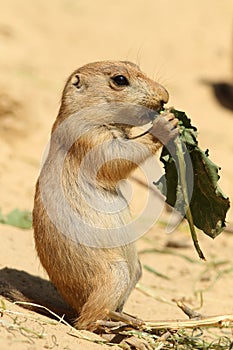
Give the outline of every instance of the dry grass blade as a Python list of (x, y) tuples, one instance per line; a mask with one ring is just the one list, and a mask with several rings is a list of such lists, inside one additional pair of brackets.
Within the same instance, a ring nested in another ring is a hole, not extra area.
[(168, 329), (175, 330), (187, 328), (209, 327), (215, 327), (226, 328), (233, 327), (233, 314), (228, 314), (230, 315), (223, 315), (206, 317), (202, 319), (198, 320), (178, 320), (149, 322), (145, 322), (145, 325), (143, 326), (143, 330), (151, 330), (149, 331), (164, 329)]
[(186, 305), (184, 304), (182, 300), (178, 300), (174, 299), (174, 300), (179, 308), (190, 318), (188, 319), (201, 319), (206, 318), (203, 315), (193, 310)]

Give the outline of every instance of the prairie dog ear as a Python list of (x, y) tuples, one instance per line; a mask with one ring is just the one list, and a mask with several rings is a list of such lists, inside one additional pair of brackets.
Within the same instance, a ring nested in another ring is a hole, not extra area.
[(79, 74), (75, 74), (71, 79), (71, 84), (73, 85), (78, 89), (82, 86), (81, 79)]

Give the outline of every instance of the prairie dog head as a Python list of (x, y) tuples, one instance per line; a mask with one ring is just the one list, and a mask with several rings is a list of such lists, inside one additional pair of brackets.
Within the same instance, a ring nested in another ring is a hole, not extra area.
[(87, 64), (73, 72), (68, 79), (63, 92), (62, 100), (57, 122), (61, 121), (84, 108), (93, 107), (100, 105), (114, 104), (128, 104), (136, 106), (142, 106), (155, 111), (159, 111), (168, 100), (169, 95), (165, 88), (145, 75), (138, 66), (133, 63), (126, 61), (103, 61)]

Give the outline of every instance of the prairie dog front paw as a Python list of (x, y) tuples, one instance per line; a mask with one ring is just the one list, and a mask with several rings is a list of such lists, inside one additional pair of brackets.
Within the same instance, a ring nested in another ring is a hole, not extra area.
[(179, 120), (174, 116), (174, 114), (169, 111), (168, 112), (164, 112), (158, 116), (157, 116), (153, 122), (153, 127), (151, 131), (152, 134), (164, 145), (165, 145), (170, 141), (176, 138), (177, 137), (179, 133), (179, 129), (178, 124)]

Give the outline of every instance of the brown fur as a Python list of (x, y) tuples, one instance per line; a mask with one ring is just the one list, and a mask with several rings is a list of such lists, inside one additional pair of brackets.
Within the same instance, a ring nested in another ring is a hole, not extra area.
[[(84, 111), (83, 115), (76, 120), (75, 128), (87, 127), (87, 132), (80, 137), (71, 147), (65, 159), (62, 175), (62, 183), (65, 195), (70, 207), (80, 215), (83, 220), (87, 222), (91, 221), (93, 228), (93, 240), (98, 239), (95, 235), (95, 227), (111, 228), (126, 223), (129, 219), (128, 207), (122, 212), (111, 215), (99, 212), (89, 206), (82, 196), (82, 182), (77, 184), (77, 175), (82, 161), (89, 151), (97, 149), (96, 153), (90, 154), (89, 164), (85, 168), (85, 184), (95, 187), (95, 191), (101, 196), (114, 199), (117, 195), (116, 187), (119, 180), (127, 178), (134, 169), (160, 148), (161, 144), (153, 135), (147, 134), (138, 138), (133, 142), (129, 140), (133, 129), (128, 125), (115, 125), (111, 114), (112, 110), (105, 109), (104, 113), (96, 115), (91, 110), (88, 114), (87, 107), (97, 107), (102, 103), (105, 107), (109, 103), (130, 103), (147, 107), (158, 111), (168, 99), (168, 94), (164, 88), (150, 79), (135, 65), (129, 62), (110, 62), (106, 61), (88, 64), (76, 70), (69, 78), (64, 88), (60, 110), (52, 129), (52, 136), (61, 123), (74, 113)], [(127, 243), (115, 248), (94, 248), (79, 244), (68, 238), (57, 229), (48, 216), (41, 197), (40, 182), (46, 171), (46, 166), (54, 161), (53, 144), (52, 138), (49, 154), (37, 183), (33, 214), (33, 222), (36, 247), (41, 263), (46, 270), (51, 280), (68, 303), (77, 313), (77, 319), (75, 323), (77, 328), (94, 329), (96, 320), (105, 318), (108, 310), (121, 311), (125, 302), (141, 275), (141, 270), (134, 243)], [(155, 130), (167, 139), (174, 137), (173, 127), (178, 123), (169, 113), (154, 123)], [(115, 87), (110, 78), (115, 75), (125, 75), (131, 85), (124, 87)], [(101, 166), (97, 173), (95, 183), (92, 178), (93, 166), (98, 158), (103, 158), (108, 155), (112, 159)], [(61, 146), (66, 143), (73, 128), (64, 132), (59, 140)], [(119, 149), (119, 153), (133, 155), (133, 160), (121, 159), (116, 159), (115, 155)], [(98, 152), (98, 145), (109, 140), (108, 146), (102, 152)], [(80, 88), (73, 85), (78, 74), (80, 81)], [(68, 217), (63, 217), (64, 223), (73, 226)], [(51, 188), (51, 196), (54, 194)]]

